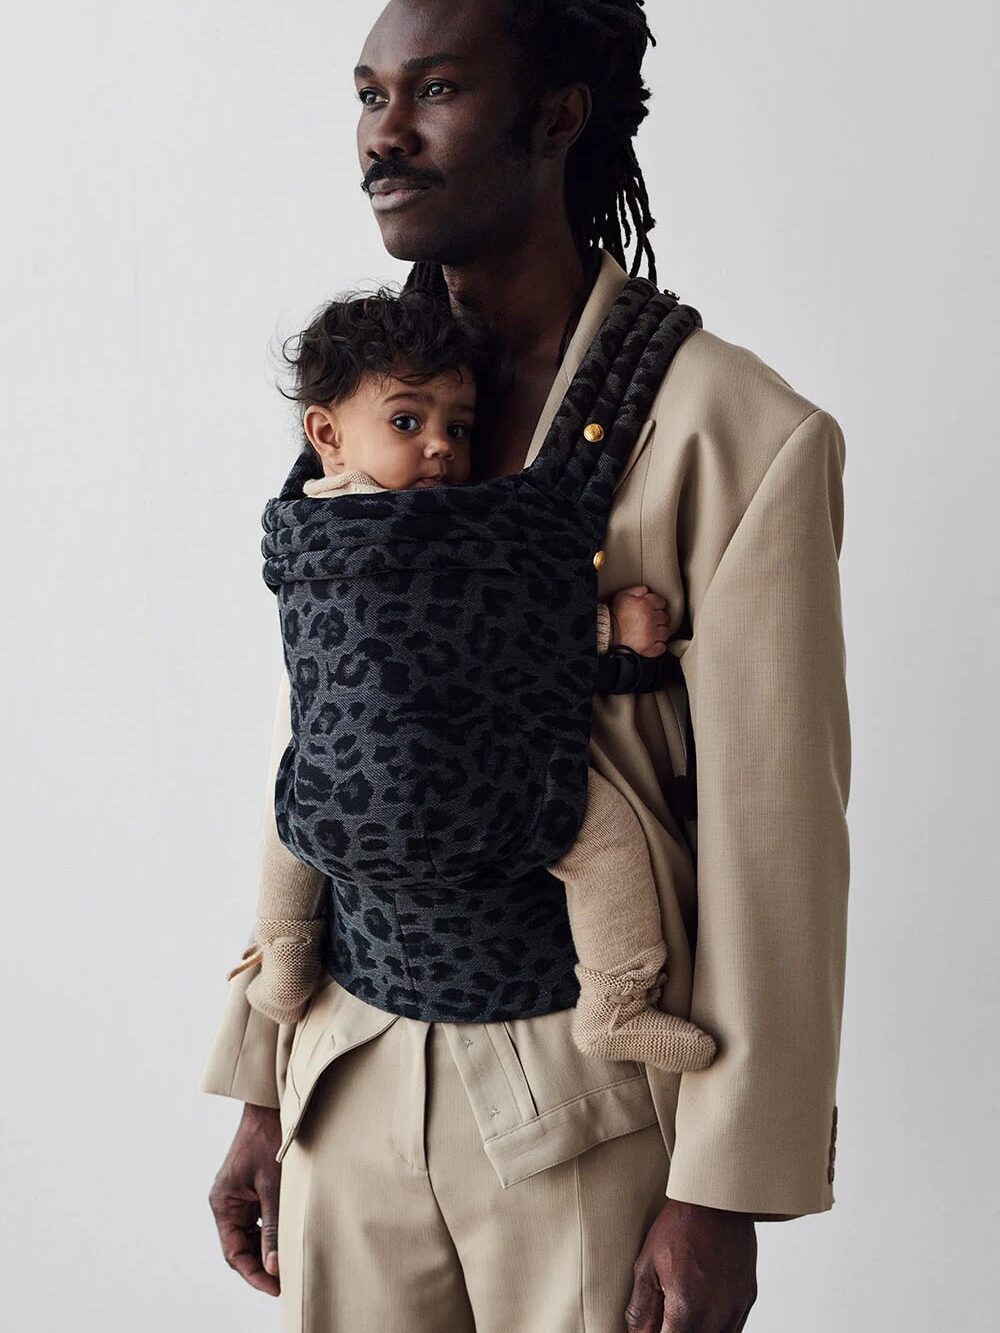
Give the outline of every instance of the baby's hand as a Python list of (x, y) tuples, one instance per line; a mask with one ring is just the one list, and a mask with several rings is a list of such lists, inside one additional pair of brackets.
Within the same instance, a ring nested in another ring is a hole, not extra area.
[(664, 654), (669, 633), (669, 622), (666, 599), (643, 585), (635, 585), (613, 594), (609, 603), (612, 644), (625, 645), (643, 656), (656, 657)]

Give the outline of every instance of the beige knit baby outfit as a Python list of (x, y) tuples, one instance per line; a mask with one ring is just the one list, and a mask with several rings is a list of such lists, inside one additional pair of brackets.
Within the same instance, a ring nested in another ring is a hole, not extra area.
[[(645, 836), (632, 806), (611, 783), (590, 767), (585, 815), (575, 844), (547, 869), (565, 884), (569, 919), (578, 960), (575, 971), (581, 986), (571, 1028), (575, 1045), (588, 1054), (605, 1058), (642, 1061), (676, 1073), (704, 1068), (714, 1060), (716, 1048), (712, 1038), (690, 1022), (656, 1008), (665, 980), (666, 946), (661, 933), (659, 901)], [(231, 974), (259, 963), (262, 969), (246, 990), (251, 1005), (277, 1022), (291, 1022), (300, 1017), (322, 971), (320, 941), (326, 920), (319, 907), (325, 876), (294, 857), (278, 841), (275, 847), (264, 841), (254, 948)], [(303, 493), (317, 499), (344, 493), (374, 493), (384, 489), (364, 472), (354, 469), (304, 482)], [(610, 611), (606, 602), (597, 603), (597, 652), (607, 652), (611, 636)]]

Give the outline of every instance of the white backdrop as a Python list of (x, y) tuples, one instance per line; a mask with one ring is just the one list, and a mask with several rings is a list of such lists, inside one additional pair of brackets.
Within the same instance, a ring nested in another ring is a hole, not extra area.
[[(271, 714), (281, 658), (273, 600), (260, 579), (259, 513), (288, 470), (294, 417), (275, 389), (275, 342), (342, 287), (406, 273), (385, 255), (358, 180), (351, 68), (379, 4), (190, 0), (73, 4), (6, 6), (0, 32), (6, 193), (1, 219), (4, 503), (10, 520), (3, 665), (7, 1059), (3, 1122), (3, 1326), (24, 1330), (277, 1330), (278, 1304), (242, 1285), (221, 1261), (205, 1195), (236, 1121), (238, 1106), (195, 1090), (225, 991), (223, 976), (249, 930)], [(994, 1327), (997, 1081), (990, 1062), (996, 1010), (997, 442), (993, 398), (997, 361), (995, 18), (984, 3), (650, 3), (652, 112), (637, 142), (652, 196), (660, 280), (698, 308), (711, 332), (752, 349), (845, 428), (847, 519), (842, 564), (854, 740), (852, 900), (835, 1209), (827, 1215), (761, 1228), (761, 1292), (753, 1333), (925, 1333)]]

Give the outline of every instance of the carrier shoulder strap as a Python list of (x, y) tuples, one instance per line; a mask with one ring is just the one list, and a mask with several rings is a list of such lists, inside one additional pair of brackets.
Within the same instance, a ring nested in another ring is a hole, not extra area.
[(616, 481), (632, 449), (677, 350), (691, 332), (702, 325), (700, 313), (642, 277), (632, 277), (616, 299), (581, 362), (552, 421), (537, 459), (521, 475), (542, 489), (555, 488), (589, 520), (595, 540), (603, 539)]
[(664, 793), (668, 806), (687, 842), (694, 864), (697, 860), (697, 787), (696, 754), (689, 696), (685, 688), (683, 705), (684, 711), (685, 749), (686, 765), (685, 771), (674, 775), (667, 784)]
[[(697, 309), (679, 303), (674, 293), (659, 290), (647, 280), (635, 277), (626, 284), (584, 358), (552, 425), (543, 449), (550, 472), (548, 480), (578, 502), (593, 520), (595, 542), (603, 540), (616, 482), (679, 346), (703, 322)], [(697, 816), (696, 756), (690, 705), (679, 660), (671, 652), (650, 660), (620, 646), (599, 657), (596, 689), (602, 693), (645, 692), (663, 688), (670, 682), (682, 685), (683, 695), (686, 770), (674, 775), (664, 790), (665, 799), (695, 859), (696, 853), (695, 821)]]

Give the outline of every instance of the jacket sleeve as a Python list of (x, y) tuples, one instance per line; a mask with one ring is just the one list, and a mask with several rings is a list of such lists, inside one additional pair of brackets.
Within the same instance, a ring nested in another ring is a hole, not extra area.
[(711, 1068), (681, 1078), (667, 1197), (732, 1210), (787, 1217), (822, 1211), (832, 1206), (835, 1092), (844, 983), (849, 854), (847, 815), (851, 754), (838, 562), (843, 533), (844, 438), (836, 419), (817, 409), (791, 434), (774, 458), (727, 545), (692, 620), (692, 638), (681, 660), (689, 694), (697, 763), (697, 923), (691, 1019), (717, 1037), (721, 1052)]
[[(275, 1024), (249, 1005), (245, 991), (258, 970), (251, 969), (240, 973), (231, 980), (221, 1021), (202, 1074), (200, 1090), (228, 1096), (258, 1105), (275, 1107), (279, 1105), (294, 1024)], [(266, 902), (287, 894), (297, 901), (318, 901), (325, 877), (314, 868), (300, 861), (279, 841), (274, 814), (274, 786), (279, 762), (291, 737), (290, 687), (286, 671), (282, 669), (274, 721), (261, 829), (257, 902)]]

